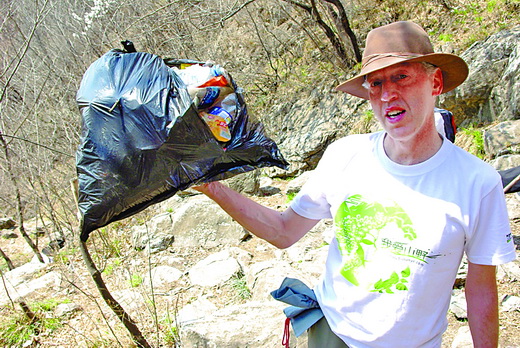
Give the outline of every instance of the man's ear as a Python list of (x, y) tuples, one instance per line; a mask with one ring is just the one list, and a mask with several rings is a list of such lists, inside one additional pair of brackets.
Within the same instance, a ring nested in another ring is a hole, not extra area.
[(443, 75), (441, 69), (437, 68), (433, 74), (432, 79), (433, 77), (433, 88), (432, 95), (435, 96), (442, 94), (443, 86)]

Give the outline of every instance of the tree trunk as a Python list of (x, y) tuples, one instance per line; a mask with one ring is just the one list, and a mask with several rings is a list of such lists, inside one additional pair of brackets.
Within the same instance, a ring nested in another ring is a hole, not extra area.
[(324, 32), (327, 37), (331, 43), (339, 59), (345, 66), (348, 60), (347, 54), (345, 48), (343, 44), (339, 38), (334, 32), (331, 27), (326, 24), (323, 20), (316, 6), (315, 0), (311, 0), (311, 6), (309, 6), (293, 0), (283, 0), (306, 11), (316, 23)]
[(353, 48), (356, 60), (358, 63), (362, 61), (362, 57), (356, 36), (352, 30), (350, 25), (346, 11), (342, 3), (338, 0), (321, 0), (334, 5), (339, 13), (339, 17), (335, 12), (334, 15), (337, 22), (336, 26), (345, 32), (349, 38)]
[(97, 269), (95, 264), (91, 257), (85, 242), (80, 240), (80, 249), (87, 268), (91, 276), (103, 299), (116, 315), (128, 330), (134, 342), (141, 348), (151, 348), (151, 347), (144, 337), (135, 323), (129, 315), (113, 297), (107, 288), (101, 275), (101, 272)]
[(9, 269), (9, 270), (13, 270), (15, 268), (12, 262), (8, 256), (4, 253), (2, 249), (0, 249), (0, 254), (4, 259), (6, 262)]
[(32, 240), (25, 230), (24, 225), (23, 210), (23, 206), (21, 200), (21, 195), (17, 178), (12, 167), (12, 160), (10, 156), (9, 147), (1, 131), (0, 132), (0, 142), (4, 150), (5, 157), (7, 166), (7, 172), (12, 184), (15, 191), (16, 202), (16, 206), (18, 218), (18, 223), (20, 232), (25, 240), (28, 244), (41, 263), (45, 263), (44, 262), (43, 258), (36, 245)]

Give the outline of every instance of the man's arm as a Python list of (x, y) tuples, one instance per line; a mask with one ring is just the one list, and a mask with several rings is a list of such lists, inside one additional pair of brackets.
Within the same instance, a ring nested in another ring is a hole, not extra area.
[(481, 348), (498, 347), (498, 342), (499, 321), (498, 316), (498, 298), (496, 282), (496, 266), (474, 264), (470, 262), (468, 268), (468, 272), (466, 282), (466, 299), (467, 303), (469, 324), (475, 348)]
[(193, 188), (203, 193), (212, 199), (234, 219), (246, 229), (258, 237), (264, 239), (278, 248), (287, 248), (304, 236), (310, 229), (316, 225), (319, 220), (314, 220), (303, 217), (297, 214), (290, 208), (283, 212), (280, 212), (262, 205), (242, 195), (219, 182), (207, 183)]

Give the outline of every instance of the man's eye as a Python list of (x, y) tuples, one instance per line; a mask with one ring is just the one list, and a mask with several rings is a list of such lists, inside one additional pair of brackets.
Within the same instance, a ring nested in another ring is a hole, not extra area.
[(400, 80), (407, 78), (408, 76), (404, 74), (399, 74), (401, 75), (398, 75), (397, 79)]
[(377, 81), (374, 81), (370, 82), (370, 87), (377, 87), (381, 85), (382, 84), (381, 81), (375, 80)]

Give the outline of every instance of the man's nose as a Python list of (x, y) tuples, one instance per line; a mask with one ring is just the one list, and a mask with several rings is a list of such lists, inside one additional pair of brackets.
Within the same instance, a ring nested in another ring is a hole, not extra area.
[(381, 100), (384, 102), (388, 102), (393, 100), (397, 98), (397, 90), (395, 84), (390, 81), (386, 81), (382, 84), (381, 89), (382, 87), (381, 94)]

